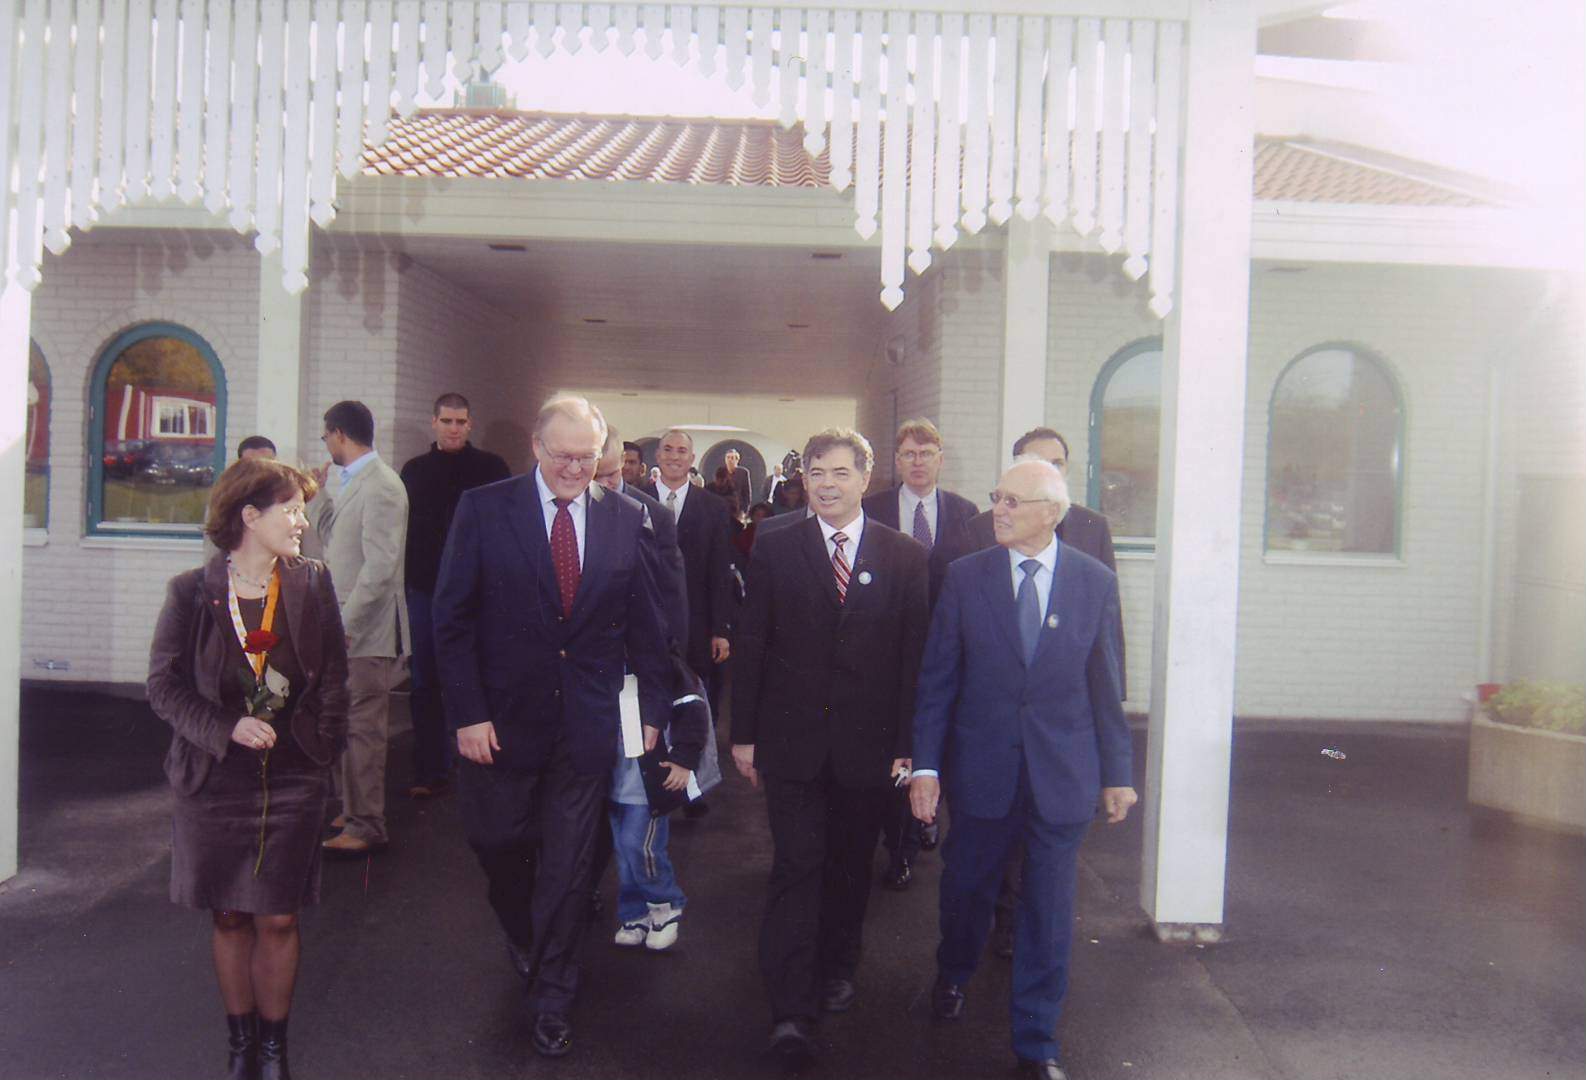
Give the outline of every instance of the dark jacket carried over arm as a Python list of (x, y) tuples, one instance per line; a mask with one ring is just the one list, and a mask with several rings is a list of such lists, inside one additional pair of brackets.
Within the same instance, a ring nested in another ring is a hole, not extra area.
[[(174, 738), (164, 766), (173, 786), (189, 795), (202, 787), (212, 764), (229, 753), (231, 732), (239, 718), (221, 704), (221, 686), (227, 670), (227, 635), (234, 635), (228, 602), (225, 556), (220, 553), (204, 566), (173, 577), (153, 635), (146, 689), (151, 710), (174, 729)], [(295, 558), (281, 563), (281, 601), (306, 680), (292, 712), (291, 734), (311, 760), (328, 765), (345, 744), (348, 706), (346, 643), (330, 573), (321, 562)]]

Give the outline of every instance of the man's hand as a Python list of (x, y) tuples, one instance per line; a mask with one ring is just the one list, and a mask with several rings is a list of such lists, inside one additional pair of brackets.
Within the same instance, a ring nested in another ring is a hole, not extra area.
[(1109, 824), (1115, 824), (1124, 821), (1130, 808), (1138, 802), (1138, 795), (1132, 787), (1111, 787), (1102, 789), (1101, 796), (1103, 809)]
[(501, 748), (496, 736), (493, 723), (488, 721), (459, 728), (457, 732), (458, 751), (467, 760), (483, 765), (493, 765), (492, 751), (499, 752)]
[(740, 774), (750, 781), (753, 786), (759, 787), (758, 774), (754, 765), (755, 755), (755, 749), (753, 745), (734, 745), (732, 749), (733, 760)]
[(719, 664), (727, 661), (730, 657), (730, 641), (724, 637), (712, 637), (711, 642), (712, 656), (713, 662)]
[(324, 489), (328, 476), (329, 464), (322, 464), (311, 469), (311, 474), (319, 488)]
[(680, 791), (685, 789), (692, 774), (691, 770), (672, 762), (663, 762), (668, 774), (662, 783), (663, 789), (669, 791)]
[(916, 819), (925, 824), (930, 824), (935, 821), (940, 795), (940, 786), (938, 777), (914, 775), (910, 780), (908, 787), (911, 810)]
[(654, 750), (659, 742), (659, 738), (661, 733), (659, 728), (648, 725), (643, 726), (643, 747), (646, 752)]
[(890, 773), (890, 776), (896, 781), (900, 773), (908, 772), (912, 767), (912, 762), (911, 758), (898, 758), (893, 761)]

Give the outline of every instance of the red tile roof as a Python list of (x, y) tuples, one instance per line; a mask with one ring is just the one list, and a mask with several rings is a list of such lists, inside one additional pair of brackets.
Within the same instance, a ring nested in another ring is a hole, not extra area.
[[(785, 130), (775, 121), (612, 117), (544, 114), (472, 109), (421, 110), (410, 118), (392, 117), (388, 142), (365, 150), (363, 171), (368, 175), (608, 180), (794, 188), (824, 187), (831, 169), (827, 151), (812, 157), (802, 145), (803, 126)], [(1495, 201), (1481, 195), (1478, 181), (1464, 188), (1427, 166), (1428, 179), (1416, 176), (1417, 164), (1350, 147), (1296, 138), (1256, 137), (1255, 194), (1257, 200), (1419, 206), (1480, 206)]]

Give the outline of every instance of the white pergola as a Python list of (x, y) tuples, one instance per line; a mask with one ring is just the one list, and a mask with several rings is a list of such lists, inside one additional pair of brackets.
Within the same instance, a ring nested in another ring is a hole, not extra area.
[[(364, 143), (383, 140), (389, 108), (412, 109), (418, 89), (492, 70), (503, 58), (578, 49), (588, 27), (594, 46), (670, 54), (702, 75), (779, 93), (783, 122), (803, 121), (809, 148), (831, 147), (834, 187), (852, 191), (852, 229), (881, 247), (881, 303), (896, 306), (908, 279), (989, 224), (1009, 227), (1001, 440), (1044, 421), (1047, 258), (1056, 243), (1116, 254), (1118, 272), (1147, 278), (1152, 308), (1164, 321), (1161, 475), (1142, 905), (1162, 938), (1216, 939), (1223, 919), (1252, 222), (1252, 98), (1258, 25), (1327, 6), (1272, 0), (930, 0), (847, 4), (792, 0), (776, 6), (385, 0), (0, 0), (0, 170), (6, 201), (0, 225), (4, 280), (0, 303), (0, 610), (0, 881), (16, 874), (24, 441), (30, 302), (45, 248), (58, 252), (102, 217), (145, 213), (149, 222), (203, 220), (253, 234), (267, 273), (261, 277), (259, 429), (295, 446), (310, 228), (399, 232), (377, 181), (357, 180)], [(693, 213), (709, 237), (710, 195), (670, 202), (662, 217)], [(524, 230), (556, 228), (532, 198)], [(628, 240), (647, 228), (613, 225)], [(832, 226), (829, 202), (813, 219)]]

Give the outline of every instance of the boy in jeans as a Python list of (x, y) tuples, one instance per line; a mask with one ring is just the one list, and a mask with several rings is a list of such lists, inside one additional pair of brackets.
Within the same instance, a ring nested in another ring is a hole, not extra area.
[[(674, 699), (670, 722), (664, 737), (641, 758), (619, 757), (614, 770), (608, 810), (619, 883), (617, 907), (619, 926), (613, 941), (620, 946), (664, 950), (676, 942), (686, 897), (678, 884), (667, 850), (669, 831), (668, 811), (699, 793), (694, 777), (712, 719), (702, 682), (673, 649)], [(650, 772), (650, 788), (646, 786), (645, 770)]]

